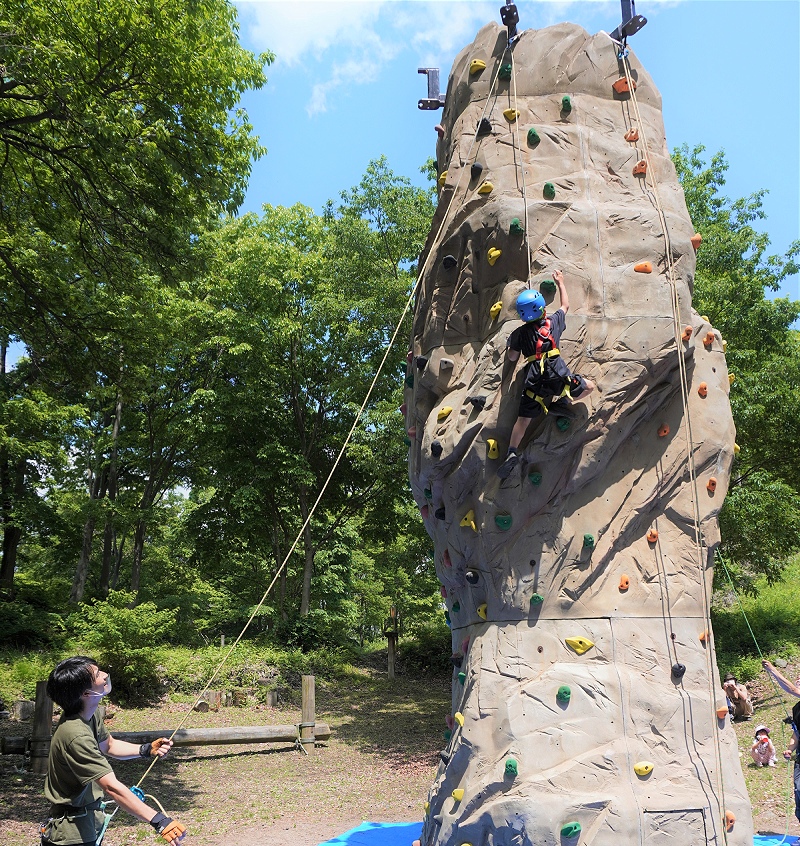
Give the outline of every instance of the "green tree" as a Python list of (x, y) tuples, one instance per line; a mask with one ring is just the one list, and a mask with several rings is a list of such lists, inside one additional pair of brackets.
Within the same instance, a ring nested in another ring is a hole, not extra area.
[[(69, 0), (53, 5), (40, 0), (13, 0), (0, 11), (0, 185), (0, 344), (4, 355), (10, 340), (23, 341), (29, 363), (15, 375), (13, 396), (19, 399), (43, 393), (65, 406), (83, 404), (91, 433), (88, 486), (80, 561), (71, 592), (75, 601), (82, 597), (95, 527), (103, 502), (114, 496), (117, 469), (116, 448), (124, 402), (120, 380), (124, 367), (158, 365), (147, 359), (151, 311), (157, 318), (159, 291), (185, 283), (197, 271), (195, 247), (200, 231), (223, 210), (233, 211), (242, 199), (253, 158), (263, 152), (239, 103), (243, 91), (261, 86), (270, 55), (254, 56), (239, 46), (235, 9), (225, 0), (181, 0), (161, 6), (145, 0)], [(35, 490), (35, 479), (19, 475), (32, 464), (12, 466), (10, 453), (0, 453), (4, 516), (3, 577), (12, 578), (21, 535), (18, 504)], [(104, 570), (109, 571), (112, 540), (107, 519), (104, 523)]]
[(708, 316), (727, 341), (727, 365), (735, 377), (730, 396), (740, 453), (734, 464), (730, 487), (720, 518), (724, 552), (735, 564), (740, 584), (752, 590), (752, 577), (762, 572), (771, 580), (777, 579), (786, 563), (800, 547), (800, 342), (792, 326), (800, 315), (800, 302), (767, 296), (799, 270), (800, 242), (794, 242), (784, 256), (768, 255), (769, 236), (755, 229), (754, 224), (765, 217), (762, 205), (764, 190), (732, 202), (722, 194), (728, 164), (720, 151), (707, 163), (702, 159), (703, 147), (682, 147), (672, 154), (682, 184), (692, 221), (703, 239), (698, 254), (693, 305)]

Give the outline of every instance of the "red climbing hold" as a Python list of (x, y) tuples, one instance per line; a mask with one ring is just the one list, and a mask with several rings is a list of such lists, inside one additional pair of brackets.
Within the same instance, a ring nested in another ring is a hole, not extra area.
[(440, 124), (439, 124), (435, 126), (435, 130), (440, 138), (443, 138), (445, 133), (444, 127)]
[[(627, 77), (620, 77), (612, 86), (613, 90), (618, 94), (629, 93), (630, 89)], [(635, 80), (632, 80), (633, 84), (633, 89), (635, 90), (637, 86)]]
[(639, 134), (637, 128), (632, 128), (625, 134), (624, 139), (629, 142), (635, 142), (639, 140)]
[(686, 326), (683, 331), (682, 338), (683, 341), (689, 341), (693, 333), (693, 328), (690, 326)]
[(645, 160), (640, 160), (634, 167), (632, 172), (634, 176), (645, 175), (647, 171), (647, 164)]

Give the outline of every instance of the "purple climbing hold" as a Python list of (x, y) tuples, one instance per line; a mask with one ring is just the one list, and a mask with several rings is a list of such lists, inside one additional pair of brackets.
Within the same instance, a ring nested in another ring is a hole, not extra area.
[(438, 441), (433, 441), (431, 445), (431, 455), (436, 458), (438, 458), (442, 455), (443, 449), (442, 444)]

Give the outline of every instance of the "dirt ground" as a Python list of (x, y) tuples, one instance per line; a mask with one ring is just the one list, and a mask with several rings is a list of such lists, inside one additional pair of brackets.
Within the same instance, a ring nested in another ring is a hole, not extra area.
[[(392, 683), (378, 673), (367, 669), (335, 684), (317, 680), (317, 721), (332, 725), (332, 739), (309, 756), (287, 745), (182, 748), (157, 765), (142, 786), (158, 798), (170, 815), (184, 823), (190, 831), (186, 846), (228, 846), (233, 842), (258, 846), (314, 846), (368, 820), (380, 822), (413, 822), (422, 819), (423, 805), (436, 770), (450, 701), (449, 679), (398, 679)], [(756, 768), (748, 756), (753, 730), (759, 721), (769, 725), (779, 753), (788, 737), (780, 721), (787, 711), (764, 675), (749, 685), (756, 707), (755, 720), (735, 724), (742, 763), (753, 804), (755, 831), (781, 833), (800, 834), (800, 824), (794, 819), (789, 767), (781, 763), (774, 769)], [(0, 825), (2, 846), (32, 846), (37, 843), (37, 822), (46, 815), (41, 778), (25, 770), (22, 756), (0, 756)], [(185, 727), (298, 724), (301, 712), (290, 704), (273, 709), (256, 703), (240, 708), (223, 708), (219, 713), (191, 714)], [(164, 728), (169, 733), (190, 709), (187, 703), (166, 702), (156, 709), (114, 709), (107, 725), (111, 731)], [(154, 831), (120, 812), (110, 828), (105, 843), (110, 846), (156, 841)], [(135, 783), (146, 769), (143, 761), (114, 763), (116, 773), (126, 784)], [(29, 724), (0, 721), (0, 734), (10, 736), (28, 733)], [(782, 671), (794, 679), (800, 671), (800, 662)]]

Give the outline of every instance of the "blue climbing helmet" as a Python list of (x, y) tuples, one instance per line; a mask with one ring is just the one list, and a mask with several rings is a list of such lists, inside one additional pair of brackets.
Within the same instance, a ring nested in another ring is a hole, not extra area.
[(545, 301), (543, 296), (539, 291), (533, 290), (525, 290), (517, 297), (516, 304), (516, 309), (521, 319), (525, 322), (531, 322), (540, 320), (545, 312)]

